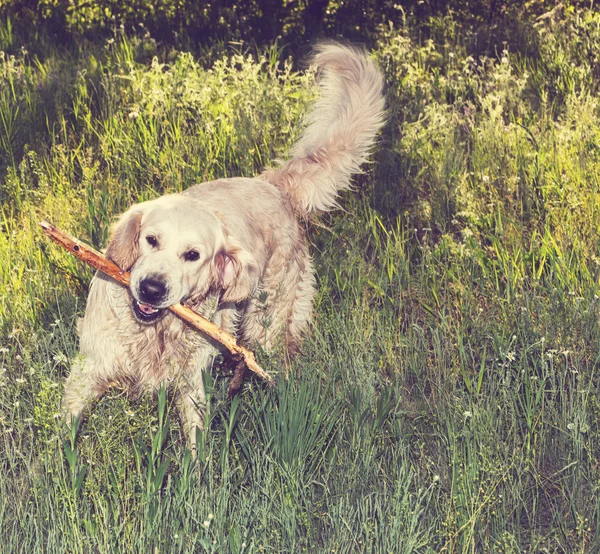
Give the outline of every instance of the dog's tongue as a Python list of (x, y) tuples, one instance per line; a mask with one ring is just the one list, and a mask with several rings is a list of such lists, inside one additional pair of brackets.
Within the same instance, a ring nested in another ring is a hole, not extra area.
[(139, 308), (144, 314), (149, 315), (159, 310), (155, 308), (150, 305), (138, 303)]

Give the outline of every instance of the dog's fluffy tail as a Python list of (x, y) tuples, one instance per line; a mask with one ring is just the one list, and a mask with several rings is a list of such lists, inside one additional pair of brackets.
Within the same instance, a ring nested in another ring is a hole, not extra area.
[(262, 177), (286, 191), (296, 211), (301, 215), (307, 215), (311, 212), (327, 211), (337, 206), (336, 200), (339, 192), (349, 188), (351, 175), (358, 172), (361, 164), (365, 161), (376, 135), (384, 120), (384, 98), (382, 93), (383, 79), (376, 65), (359, 49), (334, 43), (319, 46), (312, 61), (320, 73), (320, 96), (308, 118), (307, 127), (299, 140), (291, 150), (291, 159), (279, 167), (265, 172)]

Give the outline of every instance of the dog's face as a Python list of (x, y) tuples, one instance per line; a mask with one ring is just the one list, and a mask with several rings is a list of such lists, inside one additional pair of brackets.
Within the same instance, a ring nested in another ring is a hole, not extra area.
[(133, 314), (140, 323), (150, 324), (159, 320), (169, 306), (186, 301), (194, 302), (203, 298), (211, 291), (219, 292), (223, 301), (240, 302), (248, 298), (252, 292), (258, 277), (257, 266), (252, 257), (229, 237), (216, 216), (198, 206), (190, 199), (183, 197), (167, 197), (137, 205), (124, 214), (114, 230), (107, 248), (107, 256), (123, 269), (130, 271), (130, 288)]

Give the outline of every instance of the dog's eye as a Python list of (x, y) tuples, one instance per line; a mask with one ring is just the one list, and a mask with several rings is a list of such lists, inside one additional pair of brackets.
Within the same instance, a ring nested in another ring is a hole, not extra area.
[(147, 242), (150, 246), (155, 247), (158, 245), (158, 241), (156, 237), (152, 235), (149, 235), (145, 237)]
[(198, 252), (194, 250), (190, 250), (190, 251), (185, 252), (183, 256), (186, 261), (190, 261), (190, 262), (198, 260), (200, 256), (199, 252)]

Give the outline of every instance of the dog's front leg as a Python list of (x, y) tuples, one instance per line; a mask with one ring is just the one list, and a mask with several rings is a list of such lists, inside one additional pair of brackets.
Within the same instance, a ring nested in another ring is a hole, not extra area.
[(188, 446), (194, 457), (197, 452), (197, 432), (204, 429), (206, 410), (206, 397), (203, 377), (205, 371), (210, 371), (217, 351), (206, 343), (198, 348), (189, 362), (187, 370), (183, 376), (179, 385), (177, 402), (184, 431), (188, 439)]
[[(131, 372), (127, 362), (129, 358), (126, 345), (121, 340), (120, 326), (124, 325), (122, 316), (116, 314), (129, 309), (129, 298), (125, 290), (105, 276), (97, 275), (92, 279), (86, 312), (83, 318), (78, 325), (78, 332), (80, 336), (80, 352), (71, 364), (71, 370), (65, 384), (65, 391), (62, 404), (62, 410), (67, 424), (71, 425), (73, 419), (78, 418), (91, 403), (101, 397), (107, 389), (116, 381), (119, 374)], [(130, 331), (122, 334), (126, 336), (132, 335)]]
[[(194, 352), (186, 365), (186, 369), (178, 387), (178, 405), (184, 429), (189, 441), (188, 446), (195, 457), (197, 453), (197, 432), (204, 430), (206, 411), (206, 397), (204, 383), (204, 373), (211, 370), (215, 359), (219, 351), (214, 344), (208, 342), (204, 339), (200, 339), (200, 343), (195, 348)], [(218, 309), (211, 319), (217, 325), (231, 334), (235, 334), (239, 316), (236, 306), (230, 303), (220, 304)], [(199, 313), (203, 313), (202, 308), (196, 308)], [(198, 335), (194, 334), (194, 340), (197, 340)]]
[(62, 405), (62, 410), (65, 420), (68, 425), (72, 425), (73, 421), (81, 416), (83, 412), (92, 402), (100, 397), (106, 391), (106, 380), (99, 378), (99, 373), (93, 361), (81, 354), (79, 354), (72, 364), (71, 371), (65, 383), (65, 390)]

